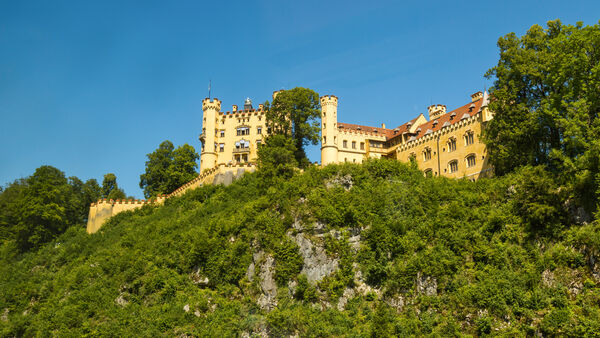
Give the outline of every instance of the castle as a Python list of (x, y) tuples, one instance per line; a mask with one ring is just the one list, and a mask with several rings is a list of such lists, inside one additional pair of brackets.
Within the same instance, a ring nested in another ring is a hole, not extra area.
[[(367, 158), (390, 158), (405, 162), (414, 161), (426, 176), (441, 176), (472, 179), (492, 175), (493, 169), (488, 162), (485, 144), (480, 139), (482, 130), (493, 117), (493, 113), (488, 109), (489, 98), (487, 93), (478, 92), (471, 95), (471, 99), (464, 105), (451, 111), (446, 111), (446, 106), (439, 104), (428, 106), (428, 119), (422, 114), (395, 128), (389, 129), (383, 124), (379, 127), (375, 127), (337, 122), (338, 97), (331, 95), (320, 97), (321, 113), (321, 165), (346, 162), (360, 163)], [(228, 184), (248, 171), (254, 171), (258, 148), (270, 131), (266, 124), (266, 111), (261, 103), (255, 110), (250, 99), (246, 99), (242, 110), (233, 104), (231, 112), (222, 112), (220, 100), (205, 98), (202, 104), (203, 114), (202, 131), (199, 137), (202, 144), (199, 176), (170, 194), (158, 196), (156, 200), (101, 200), (91, 205), (87, 225), (88, 234), (96, 232), (105, 220), (120, 212), (137, 208), (149, 203), (163, 203), (165, 199), (182, 194), (186, 191), (204, 184)], [(274, 99), (282, 91), (276, 91), (272, 94)]]

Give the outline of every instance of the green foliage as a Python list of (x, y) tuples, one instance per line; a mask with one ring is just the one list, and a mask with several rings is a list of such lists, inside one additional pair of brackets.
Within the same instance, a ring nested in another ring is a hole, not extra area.
[(146, 198), (154, 197), (160, 194), (165, 194), (170, 193), (197, 176), (197, 161), (199, 157), (194, 148), (187, 143), (175, 149), (173, 144), (167, 140), (162, 142), (154, 152), (147, 154), (146, 168), (144, 174), (140, 175), (140, 186), (143, 190)]
[(104, 175), (102, 187), (102, 197), (110, 200), (110, 199), (114, 200), (119, 199), (125, 199), (126, 195), (123, 189), (119, 188), (118, 185), (116, 175), (113, 173), (109, 173)]
[(490, 161), (494, 166), (497, 174), (505, 174), (523, 165), (545, 165), (561, 178), (568, 181), (580, 203), (586, 202), (588, 210), (593, 210), (598, 202), (600, 169), (600, 120), (597, 115), (600, 110), (600, 96), (598, 90), (600, 83), (600, 51), (597, 47), (600, 42), (600, 25), (584, 26), (580, 23), (576, 25), (564, 25), (558, 20), (548, 22), (546, 29), (536, 25), (532, 26), (524, 36), (518, 37), (513, 33), (508, 34), (498, 40), (500, 59), (497, 65), (488, 71), (487, 76), (496, 80), (491, 90), (493, 99), (490, 104), (490, 110), (496, 114), (484, 131)]
[[(112, 217), (95, 235), (87, 235), (81, 227), (71, 227), (36, 252), (18, 253), (15, 241), (5, 241), (0, 247), (0, 315), (6, 314), (7, 321), (0, 320), (0, 336), (36, 336), (49, 332), (63, 336), (106, 335), (139, 336), (235, 336), (245, 332), (252, 336), (265, 332), (273, 336), (466, 336), (501, 335), (593, 336), (600, 330), (600, 288), (592, 272), (600, 250), (600, 225), (595, 220), (585, 225), (571, 225), (563, 207), (571, 195), (562, 194), (564, 183), (543, 168), (524, 167), (509, 175), (475, 182), (434, 177), (426, 179), (416, 167), (394, 161), (370, 160), (361, 165), (349, 164), (312, 167), (281, 180), (274, 175), (269, 181), (258, 172), (246, 175), (229, 186), (204, 186), (167, 201), (163, 206), (148, 206)], [(323, 248), (327, 258), (337, 262), (337, 270), (314, 284), (301, 271), (307, 266), (295, 239), (299, 233)], [(278, 285), (277, 306), (269, 311), (258, 306), (262, 293), (261, 276), (266, 258), (273, 257), (274, 277)], [(26, 181), (19, 181), (0, 193), (2, 204), (26, 192)], [(296, 281), (296, 291), (288, 290), (289, 281)], [(336, 308), (344, 300), (344, 311)]]
[(292, 139), (284, 135), (277, 134), (266, 137), (264, 144), (259, 146), (258, 151), (258, 173), (268, 186), (273, 184), (275, 180), (283, 180), (288, 179), (295, 173), (298, 163), (294, 155), (296, 148)]
[(18, 249), (24, 251), (37, 247), (52, 240), (65, 231), (69, 226), (82, 225), (86, 223), (90, 203), (97, 200), (100, 196), (100, 188), (95, 180), (89, 180), (84, 183), (76, 177), (66, 178), (63, 172), (51, 166), (40, 166), (31, 177), (18, 180), (6, 187), (0, 195), (0, 239), (8, 241), (14, 240)]
[(310, 163), (307, 158), (304, 149), (306, 145), (311, 144), (315, 145), (319, 142), (320, 128), (320, 106), (318, 93), (308, 88), (297, 87), (292, 89), (279, 92), (271, 104), (265, 102), (266, 116), (269, 127), (273, 135), (284, 135), (293, 139), (294, 151), (294, 158), (301, 168), (307, 167)]

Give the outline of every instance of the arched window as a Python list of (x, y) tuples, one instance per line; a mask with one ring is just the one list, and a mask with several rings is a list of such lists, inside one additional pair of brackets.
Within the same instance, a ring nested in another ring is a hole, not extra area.
[(466, 158), (467, 167), (471, 167), (475, 166), (476, 162), (476, 156), (473, 154), (469, 155)]
[(447, 146), (448, 144), (448, 151), (451, 152), (456, 150), (456, 139), (454, 138), (450, 138), (448, 141)]
[(424, 176), (427, 177), (433, 177), (433, 173), (432, 169), (429, 168), (429, 169), (424, 170)]
[(458, 161), (456, 160), (452, 160), (454, 161), (449, 162), (448, 166), (449, 170), (450, 173), (454, 173), (458, 171)]
[(464, 136), (465, 145), (467, 146), (473, 144), (474, 142), (474, 136), (472, 131), (468, 131)]
[(423, 152), (423, 160), (426, 161), (431, 159), (431, 150), (430, 148), (426, 148)]

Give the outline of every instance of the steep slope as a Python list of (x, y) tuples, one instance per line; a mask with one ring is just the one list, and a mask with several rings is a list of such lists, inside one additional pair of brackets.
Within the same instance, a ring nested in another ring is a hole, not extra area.
[(527, 168), (509, 177), (470, 181), (423, 177), (421, 172), (400, 162), (380, 160), (358, 165), (351, 164), (310, 169), (288, 181), (268, 180), (251, 173), (230, 186), (205, 186), (166, 202), (162, 207), (149, 206), (115, 216), (95, 235), (86, 235), (84, 229), (72, 228), (57, 241), (35, 252), (17, 256), (9, 243), (2, 245), (0, 275), (0, 336), (13, 336), (44, 334), (67, 335), (169, 336), (302, 335), (316, 336), (438, 334), (534, 333), (583, 335), (600, 333), (600, 250), (600, 238), (597, 222), (586, 222), (586, 214), (572, 203), (553, 179), (538, 168)]

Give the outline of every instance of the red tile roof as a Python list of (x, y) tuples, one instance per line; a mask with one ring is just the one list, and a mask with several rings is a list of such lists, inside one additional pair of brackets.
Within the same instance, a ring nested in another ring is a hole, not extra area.
[(390, 129), (373, 127), (360, 125), (345, 123), (338, 123), (338, 129), (341, 130), (349, 130), (357, 132), (370, 133), (378, 134), (386, 137), (386, 139), (390, 137), (389, 135), (393, 135), (393, 130)]
[[(480, 99), (478, 100), (464, 105), (454, 110), (442, 115), (437, 119), (429, 121), (419, 126), (421, 130), (416, 137), (416, 139), (422, 138), (426, 134), (428, 130), (435, 132), (443, 128), (444, 124), (448, 123), (450, 125), (454, 124), (460, 121), (465, 114), (466, 114), (470, 117), (478, 113), (484, 100)], [(470, 108), (472, 104), (475, 107)], [(433, 122), (437, 121), (437, 123)]]

